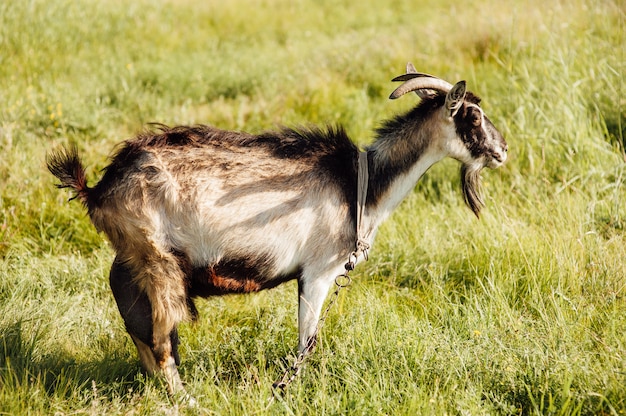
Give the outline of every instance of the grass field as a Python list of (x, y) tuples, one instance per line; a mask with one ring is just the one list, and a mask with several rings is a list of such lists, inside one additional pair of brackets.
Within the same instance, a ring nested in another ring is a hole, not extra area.
[[(147, 0), (123, 1), (0, 1), (0, 414), (150, 414), (437, 415), (547, 414), (554, 415), (626, 415), (626, 66), (626, 6), (623, 0), (577, 0), (393, 1), (233, 0), (228, 2)], [(201, 123), (256, 133), (280, 125), (343, 124), (358, 144), (367, 144), (380, 121), (415, 104), (415, 95), (389, 102), (393, 79), (410, 59), (421, 70), (454, 82), (465, 78), (511, 146), (505, 167), (482, 175), (487, 206), (480, 221), (462, 203), (457, 162), (447, 160), (433, 167), (379, 233), (369, 261), (356, 268), (352, 288), (342, 293), (323, 330), (320, 344), (301, 376), (280, 400), (270, 401), (272, 384), (296, 350), (296, 283), (251, 296), (235, 296), (199, 301), (200, 323), (182, 326), (182, 378), (200, 406), (192, 409), (167, 397), (160, 382), (144, 376), (109, 289), (107, 275), (114, 254), (104, 237), (95, 231), (79, 203), (66, 203), (70, 193), (54, 189), (55, 180), (45, 169), (45, 154), (61, 144), (76, 143), (84, 157), (92, 185), (115, 145), (155, 121), (171, 125)]]

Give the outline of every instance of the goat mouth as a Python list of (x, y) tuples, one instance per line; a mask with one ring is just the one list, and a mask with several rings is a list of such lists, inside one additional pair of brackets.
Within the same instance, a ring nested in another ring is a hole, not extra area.
[(487, 167), (494, 169), (499, 167), (503, 165), (507, 158), (506, 154), (499, 155), (501, 154), (493, 154), (492, 158), (491, 159), (487, 165)]
[(475, 164), (462, 164), (461, 169), (461, 184), (464, 200), (466, 204), (479, 219), (480, 217), (480, 211), (484, 204), (480, 190), (480, 173), (483, 167), (483, 166)]
[(495, 169), (503, 165), (504, 161), (499, 158), (492, 158), (485, 166), (491, 169)]

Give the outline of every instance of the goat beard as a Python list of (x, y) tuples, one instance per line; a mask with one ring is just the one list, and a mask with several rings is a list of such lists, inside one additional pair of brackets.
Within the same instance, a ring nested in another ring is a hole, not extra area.
[(465, 203), (470, 208), (477, 218), (480, 218), (480, 211), (484, 204), (480, 190), (480, 173), (483, 167), (480, 165), (475, 165), (463, 164), (461, 168), (461, 184)]

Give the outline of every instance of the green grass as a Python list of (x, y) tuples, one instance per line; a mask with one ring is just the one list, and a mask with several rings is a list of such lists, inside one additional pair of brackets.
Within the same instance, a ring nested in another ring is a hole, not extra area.
[[(98, 2), (89, 0), (0, 2), (0, 414), (394, 414), (480, 414), (626, 415), (626, 82), (626, 9), (620, 0), (438, 2), (416, 1), (289, 1), (285, 0), (212, 2), (151, 0)], [(510, 143), (510, 159), (503, 168), (483, 174), (487, 206), (479, 222), (461, 202), (457, 164), (450, 160), (434, 166), (380, 231), (370, 259), (355, 271), (353, 287), (342, 293), (322, 333), (321, 343), (303, 373), (283, 397), (270, 403), (271, 385), (296, 351), (296, 284), (253, 295), (201, 300), (199, 324), (182, 326), (181, 375), (200, 406), (194, 410), (167, 397), (161, 382), (142, 376), (133, 344), (126, 334), (106, 281), (113, 253), (103, 236), (96, 233), (79, 203), (66, 203), (70, 193), (54, 189), (55, 180), (45, 169), (45, 154), (61, 144), (75, 143), (84, 155), (93, 184), (116, 144), (152, 122), (171, 124), (208, 123), (224, 128), (256, 132), (282, 125), (342, 123), (359, 144), (367, 144), (380, 120), (414, 105), (416, 97), (389, 102), (390, 79), (401, 73), (408, 59), (419, 69), (453, 81), (466, 78), (469, 88), (483, 98), (485, 110)]]

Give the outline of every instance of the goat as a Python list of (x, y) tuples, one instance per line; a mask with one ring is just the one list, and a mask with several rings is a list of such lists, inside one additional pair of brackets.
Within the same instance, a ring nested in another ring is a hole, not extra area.
[[(116, 253), (110, 273), (110, 285), (127, 330), (137, 348), (141, 363), (148, 373), (165, 377), (170, 394), (185, 391), (176, 367), (180, 364), (177, 328), (182, 321), (199, 317), (194, 298), (261, 291), (294, 279), (298, 281), (299, 352), (312, 343), (324, 299), (336, 276), (341, 273), (355, 243), (358, 149), (341, 127), (288, 129), (256, 135), (201, 126), (160, 127), (160, 131), (147, 131), (123, 143), (95, 187), (88, 187), (85, 170), (75, 147), (50, 153), (46, 159), (49, 171), (60, 180), (59, 188), (72, 188), (85, 207), (95, 227), (107, 235)], [(379, 227), (433, 164), (448, 156), (461, 161), (461, 183), (465, 202), (477, 217), (483, 204), (479, 190), (481, 169), (499, 167), (507, 158), (507, 143), (479, 106), (480, 99), (466, 89), (465, 80), (452, 85), (436, 77), (418, 73), (409, 62), (406, 73), (392, 80), (404, 82), (389, 96), (392, 100), (414, 90), (422, 100), (410, 111), (384, 122), (376, 131), (375, 141), (366, 149), (369, 178), (362, 222), (369, 243)]]

